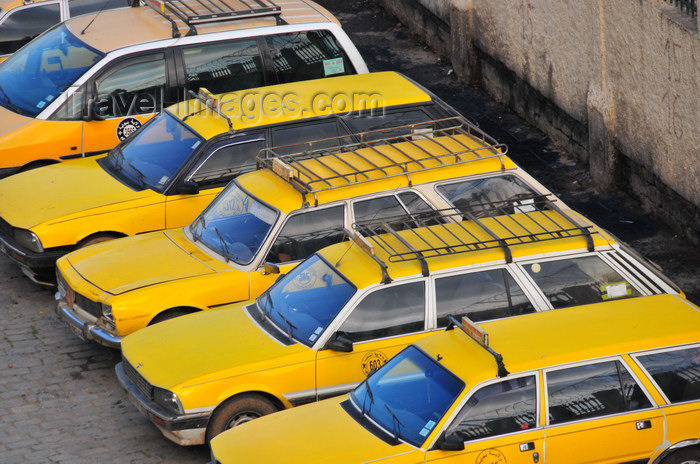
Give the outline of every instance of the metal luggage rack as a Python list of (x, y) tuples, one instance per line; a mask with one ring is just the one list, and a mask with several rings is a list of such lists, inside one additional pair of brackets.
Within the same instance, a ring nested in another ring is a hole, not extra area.
[[(304, 197), (304, 204), (308, 204), (306, 196), (312, 194), (317, 206), (319, 192), (392, 177), (405, 176), (412, 186), (411, 174), (448, 166), (452, 166), (492, 158), (498, 158), (501, 170), (505, 170), (504, 156), (507, 152), (507, 145), (499, 143), (479, 129), (462, 118), (453, 117), (329, 138), (309, 142), (262, 149), (256, 157), (257, 167), (270, 169), (289, 182)], [(369, 153), (387, 162), (379, 164), (369, 159)], [(465, 139), (479, 142), (480, 146), (470, 148)], [(280, 149), (293, 150), (291, 154), (277, 154)], [(358, 140), (347, 144), (348, 138)], [(448, 143), (458, 148), (447, 148)], [(321, 145), (327, 148), (313, 148)], [(410, 147), (414, 154), (408, 153)]]
[(284, 22), (281, 18), (281, 7), (269, 0), (147, 0), (151, 7), (163, 15), (172, 25), (174, 38), (180, 37), (179, 29), (174, 19), (171, 18), (168, 12), (174, 15), (190, 28), (186, 36), (197, 35), (196, 25), (234, 20), (268, 16), (274, 16), (278, 25)]
[[(390, 281), (386, 264), (376, 256), (373, 245), (379, 246), (387, 255), (390, 262), (420, 261), (423, 275), (430, 275), (427, 259), (457, 254), (481, 251), (498, 248), (502, 249), (506, 263), (512, 262), (512, 246), (578, 237), (584, 237), (588, 251), (593, 251), (595, 247), (592, 236), (596, 231), (593, 225), (581, 223), (559, 208), (548, 196), (538, 194), (530, 197), (472, 206), (468, 209), (453, 208), (422, 213), (369, 220), (353, 224), (355, 242), (361, 245), (382, 266), (385, 282)], [(479, 233), (490, 237), (486, 239), (478, 237)], [(499, 229), (506, 232), (500, 234), (494, 229)]]

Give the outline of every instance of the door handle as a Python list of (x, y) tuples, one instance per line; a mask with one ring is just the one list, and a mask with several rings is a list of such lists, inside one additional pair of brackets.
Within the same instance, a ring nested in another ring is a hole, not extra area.
[(642, 421), (636, 422), (636, 430), (641, 430), (648, 429), (652, 427), (651, 421), (649, 420), (644, 420), (646, 421)]
[(521, 452), (524, 452), (534, 450), (535, 448), (534, 442), (530, 442), (528, 443), (523, 443), (519, 445), (519, 448)]

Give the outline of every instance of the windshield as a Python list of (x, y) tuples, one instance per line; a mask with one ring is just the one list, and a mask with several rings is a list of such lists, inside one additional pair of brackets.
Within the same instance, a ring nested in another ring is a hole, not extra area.
[(422, 444), (464, 388), (464, 383), (433, 359), (414, 346), (409, 346), (393, 358), (350, 393), (350, 398), (355, 408), (391, 434), (396, 438), (418, 447)]
[(62, 93), (91, 67), (102, 58), (103, 54), (89, 47), (69, 32), (65, 25), (61, 24), (45, 33), (11, 56), (0, 69), (0, 105), (22, 115), (34, 117)]
[(233, 181), (213, 201), (204, 212), (199, 215), (190, 228), (195, 240), (200, 241), (208, 247), (227, 259), (243, 265), (251, 263), (278, 218), (278, 211), (264, 204), (249, 194)]
[(356, 291), (355, 287), (318, 255), (314, 255), (301, 263), (257, 299), (257, 304), (267, 318), (291, 339), (296, 340), (310, 348), (337, 315)]
[(149, 188), (162, 193), (172, 178), (189, 158), (202, 141), (201, 137), (191, 130), (183, 123), (168, 112), (164, 112), (156, 117), (110, 152), (104, 167), (119, 176), (130, 180), (143, 188)]

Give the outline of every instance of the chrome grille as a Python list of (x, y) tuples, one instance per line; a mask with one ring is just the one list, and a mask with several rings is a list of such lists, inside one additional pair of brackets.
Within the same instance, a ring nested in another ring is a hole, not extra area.
[[(75, 295), (75, 305), (97, 318), (99, 318), (102, 316), (102, 312), (101, 305), (97, 302), (90, 300), (82, 295), (76, 292)], [(67, 285), (66, 286), (66, 290), (71, 292)]]
[(124, 367), (125, 373), (127, 377), (136, 387), (139, 392), (147, 398), (152, 400), (153, 396), (152, 394), (153, 388), (151, 384), (124, 358), (122, 358)]

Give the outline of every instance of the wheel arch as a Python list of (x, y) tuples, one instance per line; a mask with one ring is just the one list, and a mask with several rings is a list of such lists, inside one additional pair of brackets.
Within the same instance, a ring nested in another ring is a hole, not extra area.
[(700, 438), (689, 439), (683, 440), (677, 443), (673, 444), (664, 450), (657, 458), (650, 462), (650, 464), (661, 464), (664, 459), (676, 452), (680, 450), (695, 447), (697, 448), (700, 454)]

